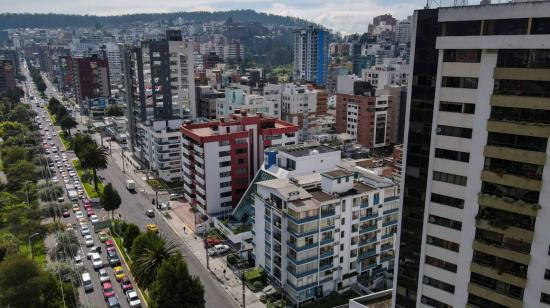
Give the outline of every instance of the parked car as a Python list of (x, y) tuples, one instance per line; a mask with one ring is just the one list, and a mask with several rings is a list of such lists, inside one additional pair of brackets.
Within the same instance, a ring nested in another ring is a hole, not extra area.
[(98, 273), (99, 277), (101, 283), (108, 282), (110, 282), (110, 278), (109, 274), (105, 268), (101, 268)]
[(141, 307), (141, 302), (135, 290), (131, 290), (126, 293), (127, 299), (128, 302), (131, 308), (137, 308)]
[(146, 227), (147, 231), (153, 232), (155, 233), (159, 233), (159, 229), (157, 225), (155, 224), (148, 224)]
[(121, 287), (124, 292), (125, 293), (130, 290), (132, 290), (134, 289), (132, 284), (129, 278), (128, 277), (124, 277), (121, 281)]
[(120, 303), (118, 299), (115, 294), (115, 296), (111, 297), (107, 299), (107, 307), (110, 308), (121, 308)]
[(83, 264), (82, 256), (78, 255), (77, 254), (74, 258), (75, 265), (78, 267), (84, 267), (84, 262)]
[(153, 209), (149, 209), (145, 211), (146, 215), (147, 216), (151, 218), (154, 218), (155, 216), (154, 210)]
[(211, 237), (209, 236), (207, 239), (207, 243), (209, 247), (217, 245), (222, 243), (223, 241), (217, 238)]
[(94, 269), (97, 270), (103, 267), (103, 261), (99, 253), (93, 253), (91, 258), (92, 264)]
[(99, 222), (100, 221), (97, 215), (93, 214), (95, 215), (91, 215), (90, 217), (90, 221), (93, 223), (91, 224), (95, 224)]
[(62, 215), (64, 216), (62, 217), (66, 217), (64, 218), (70, 217), (70, 212), (68, 210), (64, 210)]
[(107, 299), (115, 296), (115, 292), (113, 287), (111, 283), (109, 282), (104, 282), (102, 286), (102, 292), (105, 299)]
[(92, 236), (88, 234), (84, 236), (85, 242), (86, 247), (90, 247), (94, 245), (94, 242)]
[(179, 193), (171, 193), (170, 196), (170, 200), (182, 199), (183, 198), (183, 194)]
[(100, 241), (103, 242), (107, 241), (109, 238), (109, 237), (106, 231), (102, 231), (100, 232), (99, 232), (98, 236)]
[(110, 265), (110, 266), (114, 267), (115, 266), (119, 266), (121, 263), (120, 259), (116, 251), (108, 251), (107, 254), (107, 259)]
[(212, 256), (215, 255), (220, 255), (228, 251), (229, 251), (230, 247), (228, 245), (222, 244), (218, 244), (213, 247), (208, 249), (208, 254)]
[(124, 272), (123, 268), (121, 266), (117, 266), (113, 268), (113, 270), (115, 277), (118, 280), (116, 281), (121, 281), (127, 275)]
[(81, 234), (84, 236), (89, 236), (91, 234), (90, 231), (89, 227), (86, 225), (82, 225), (81, 228)]

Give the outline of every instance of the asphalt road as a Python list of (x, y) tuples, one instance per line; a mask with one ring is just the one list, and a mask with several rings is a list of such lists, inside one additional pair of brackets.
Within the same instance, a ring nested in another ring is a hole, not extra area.
[[(74, 226), (74, 231), (81, 244), (81, 251), (80, 255), (83, 256), (85, 272), (89, 272), (93, 282), (94, 290), (90, 292), (85, 292), (82, 286), (78, 287), (80, 302), (84, 307), (106, 307), (105, 300), (102, 294), (102, 288), (99, 280), (98, 271), (94, 270), (91, 261), (86, 258), (86, 255), (89, 250), (86, 246), (82, 235), (81, 234), (79, 224), (72, 210), (70, 210), (71, 216), (60, 220), (65, 224), (70, 223)], [(45, 109), (37, 107), (36, 102), (42, 100), (37, 97), (32, 81), (27, 81), (27, 89), (32, 89), (34, 100), (29, 101), (34, 109), (40, 117), (40, 123), (44, 132), (47, 127), (52, 138), (48, 142), (48, 148), (51, 149), (50, 142), (53, 142), (58, 149), (63, 149), (63, 146), (58, 136), (52, 136), (54, 126), (49, 126), (48, 119), (48, 115)], [(113, 287), (122, 307), (130, 307), (126, 300), (126, 296), (119, 284), (116, 280), (112, 269), (108, 264), (103, 267), (106, 268), (110, 276)], [(101, 255), (105, 265), (107, 263), (105, 244), (101, 243), (97, 235), (92, 232), (92, 236), (94, 240), (94, 245), (102, 247)], [(61, 171), (66, 171), (66, 167), (58, 168), (56, 165), (56, 171), (52, 172), (52, 176), (57, 176), (62, 187), (63, 185), (63, 180), (61, 176)], [(103, 209), (95, 208), (96, 215), (100, 217), (106, 215)], [(68, 163), (75, 157), (73, 152), (66, 152)], [(78, 201), (81, 211), (85, 214), (86, 212), (81, 201)], [(68, 198), (66, 190), (64, 188), (64, 198), (68, 203)], [(55, 155), (61, 156), (63, 153), (50, 154), (52, 161)], [(126, 273), (129, 273), (127, 266), (123, 264)], [(88, 222), (88, 226), (93, 229), (91, 222)], [(45, 115), (45, 119), (42, 119), (42, 115)], [(69, 183), (73, 184), (72, 178)]]
[[(159, 228), (161, 233), (168, 239), (174, 241), (179, 244), (180, 250), (186, 261), (190, 274), (197, 276), (201, 281), (205, 290), (206, 307), (211, 308), (223, 308), (240, 307), (231, 296), (230, 296), (205, 267), (199, 261), (190, 250), (190, 249), (166, 222), (157, 214), (155, 218), (151, 219), (145, 215), (145, 210), (153, 207), (151, 201), (154, 196), (144, 194), (139, 192), (135, 193), (131, 193), (125, 188), (126, 177), (114, 162), (112, 157), (109, 157), (109, 169), (97, 172), (104, 183), (111, 182), (113, 186), (117, 189), (122, 200), (122, 204), (116, 212), (121, 214), (123, 220), (138, 225), (144, 232), (146, 224), (155, 223)], [(61, 96), (58, 92), (51, 90), (51, 85), (48, 79), (44, 78), (45, 82), (48, 87), (47, 94), (56, 97), (61, 101)], [(113, 156), (121, 154), (113, 152)]]

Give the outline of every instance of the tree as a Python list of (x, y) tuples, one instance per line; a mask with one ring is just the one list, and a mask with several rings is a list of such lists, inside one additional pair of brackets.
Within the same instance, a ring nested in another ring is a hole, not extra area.
[(26, 126), (20, 123), (15, 122), (11, 121), (5, 121), (0, 123), (0, 136), (4, 139), (14, 136), (22, 135), (27, 133), (28, 129)]
[(114, 211), (120, 207), (121, 201), (120, 195), (118, 194), (117, 190), (113, 187), (111, 183), (108, 183), (104, 188), (100, 199), (103, 209), (107, 211), (111, 211), (111, 215), (113, 219), (114, 217)]
[(95, 190), (98, 191), (98, 184), (97, 169), (106, 169), (108, 165), (107, 155), (107, 151), (105, 147), (100, 146), (95, 143), (92, 143), (85, 147), (80, 154), (80, 164), (83, 169), (92, 169)]
[(19, 246), (20, 242), (14, 234), (8, 232), (0, 235), (0, 262), (1, 262), (8, 256), (10, 256), (18, 253), (19, 251)]
[(60, 126), (63, 131), (69, 135), (67, 136), (71, 136), (71, 129), (76, 128), (78, 123), (70, 116), (68, 114), (63, 116), (62, 117), (57, 119)]
[(38, 185), (38, 197), (39, 197), (41, 201), (46, 202), (52, 201), (57, 201), (57, 198), (62, 196), (64, 191), (62, 186), (55, 184), (43, 183)]
[(198, 277), (189, 275), (187, 266), (180, 253), (177, 253), (164, 261), (158, 270), (154, 282), (151, 284), (149, 293), (151, 301), (150, 307), (154, 308), (175, 307), (181, 307), (184, 302), (186, 307), (201, 308), (205, 306), (204, 289)]
[(124, 115), (124, 111), (122, 107), (120, 105), (112, 104), (110, 105), (108, 105), (106, 109), (106, 115), (109, 116), (113, 117), (118, 116), (122, 116)]
[(56, 244), (50, 251), (50, 255), (52, 259), (58, 258), (71, 260), (75, 256), (77, 255), (80, 248), (80, 244), (74, 232), (67, 231), (63, 232), (59, 232), (56, 237)]
[(59, 204), (59, 203), (55, 201), (53, 202), (49, 202), (43, 205), (42, 208), (43, 215), (46, 217), (53, 217), (53, 221), (55, 222), (57, 218), (61, 218), (62, 214), (63, 211), (68, 209), (70, 208), (70, 204), (69, 203), (65, 203)]
[(71, 285), (62, 284), (50, 273), (44, 271), (33, 261), (25, 257), (16, 255), (9, 257), (0, 264), (0, 307), (22, 308), (31, 307), (56, 308), (60, 308), (64, 306), (63, 300), (62, 287), (64, 292), (64, 297), (67, 307), (74, 307), (78, 305), (78, 300), (75, 296), (74, 290)]
[(140, 230), (138, 226), (134, 224), (127, 224), (124, 230), (123, 237), (123, 244), (125, 248), (129, 251), (131, 250), (132, 244), (135, 238), (141, 234)]
[(34, 182), (36, 181), (38, 175), (36, 166), (30, 162), (22, 160), (20, 160), (4, 169), (8, 180), (8, 190), (12, 192), (16, 191), (22, 188), (23, 183), (27, 181)]
[(9, 147), (4, 147), (2, 150), (2, 163), (7, 166), (13, 164), (18, 161), (27, 158), (27, 150), (25, 147), (19, 146), (11, 146)]
[(73, 139), (73, 151), (75, 152), (76, 156), (80, 158), (82, 153), (86, 147), (96, 142), (91, 138), (91, 136), (90, 135), (77, 133)]
[(84, 270), (84, 268), (79, 266), (74, 266), (74, 264), (70, 262), (66, 261), (61, 261), (59, 262), (55, 262), (48, 264), (47, 269), (52, 274), (56, 277), (60, 277), (64, 281), (69, 281), (75, 286), (79, 286), (81, 277), (80, 276)]
[(133, 242), (131, 252), (131, 257), (133, 261), (131, 265), (131, 269), (138, 284), (144, 288), (149, 288), (156, 276), (158, 270), (163, 262), (172, 256), (177, 252), (177, 244), (173, 241), (169, 241), (163, 235), (159, 236), (152, 232), (145, 232), (136, 237)]

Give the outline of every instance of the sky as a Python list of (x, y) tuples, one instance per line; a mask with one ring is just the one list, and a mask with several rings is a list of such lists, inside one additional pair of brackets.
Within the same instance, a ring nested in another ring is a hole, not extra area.
[(112, 15), (138, 13), (155, 13), (185, 11), (220, 11), (238, 9), (251, 9), (261, 12), (304, 18), (345, 34), (366, 32), (369, 24), (374, 16), (389, 13), (399, 19), (403, 19), (412, 14), (414, 10), (422, 8), (426, 0), (14, 0), (0, 0), (0, 12), (60, 13), (104, 15)]

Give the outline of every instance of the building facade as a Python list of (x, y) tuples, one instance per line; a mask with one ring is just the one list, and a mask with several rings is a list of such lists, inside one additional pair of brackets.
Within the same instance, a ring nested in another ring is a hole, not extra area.
[[(550, 77), (549, 47), (547, 43), (550, 39), (550, 3), (542, 1), (516, 2), (497, 5), (468, 6), (416, 11), (414, 19), (413, 52), (414, 74), (428, 74), (430, 78), (414, 76), (408, 103), (410, 122), (408, 129), (408, 145), (406, 149), (403, 214), (400, 234), (399, 264), (396, 288), (396, 307), (550, 307), (549, 212), (550, 170), (545, 166), (548, 158)], [(434, 67), (421, 63), (434, 55)], [(421, 133), (423, 148), (415, 146)], [(425, 103), (425, 114), (415, 109)], [(413, 252), (409, 251), (411, 243), (418, 244)], [(418, 84), (424, 91), (414, 91)], [(428, 117), (428, 109), (432, 109), (432, 117)], [(435, 24), (440, 30), (434, 33)]]
[(191, 124), (186, 122), (181, 126), (182, 140), (182, 161), (184, 189), (184, 195), (187, 201), (191, 202), (201, 213), (212, 215), (231, 211), (236, 206), (262, 162), (264, 149), (282, 145), (296, 144), (298, 127), (283, 121), (261, 115), (249, 115), (243, 111), (236, 110), (229, 118), (222, 118), (218, 121)]
[(83, 58), (72, 58), (73, 80), (74, 93), (77, 103), (84, 107), (89, 99), (101, 97), (111, 97), (111, 90), (109, 76), (109, 68), (107, 60), (99, 57), (96, 53), (92, 56)]
[(304, 80), (316, 83), (317, 85), (324, 86), (327, 84), (328, 75), (329, 57), (330, 50), (329, 49), (330, 34), (327, 30), (310, 26), (309, 28), (295, 31), (294, 42), (294, 80)]
[(16, 71), (15, 66), (11, 60), (0, 60), (0, 93), (4, 92), (10, 89), (12, 89), (16, 87)]

